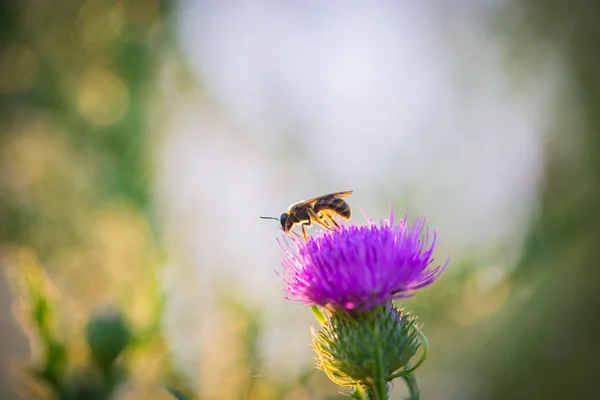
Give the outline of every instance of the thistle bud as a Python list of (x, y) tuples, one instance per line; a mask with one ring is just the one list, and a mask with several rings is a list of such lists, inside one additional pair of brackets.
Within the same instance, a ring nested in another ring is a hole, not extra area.
[(94, 362), (99, 366), (102, 371), (107, 371), (126, 347), (130, 337), (130, 333), (125, 323), (119, 310), (111, 307), (103, 307), (94, 311), (87, 324), (86, 329), (86, 337), (88, 345), (91, 351)]
[(376, 307), (368, 311), (353, 314), (345, 313), (333, 313), (330, 318), (323, 324), (321, 331), (313, 331), (313, 346), (317, 354), (317, 367), (322, 370), (335, 382), (341, 385), (359, 385), (371, 388), (379, 383), (385, 385), (394, 378), (395, 373), (404, 369), (415, 354), (420, 345), (419, 337), (414, 326), (414, 319), (391, 304)]

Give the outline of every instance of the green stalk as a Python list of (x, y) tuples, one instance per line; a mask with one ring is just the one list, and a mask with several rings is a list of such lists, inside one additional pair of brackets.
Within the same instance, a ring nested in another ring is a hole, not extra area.
[(411, 373), (407, 374), (402, 376), (402, 377), (405, 381), (408, 387), (410, 396), (408, 400), (419, 400), (420, 394), (418, 386), (416, 380), (415, 375)]
[(380, 328), (378, 324), (379, 321), (376, 320), (374, 328), (375, 348), (376, 355), (375, 359), (376, 367), (375, 365), (376, 375), (374, 378), (373, 386), (375, 397), (373, 400), (388, 400), (388, 385), (386, 381), (386, 371), (384, 371), (383, 358), (381, 352), (382, 350), (380, 333)]

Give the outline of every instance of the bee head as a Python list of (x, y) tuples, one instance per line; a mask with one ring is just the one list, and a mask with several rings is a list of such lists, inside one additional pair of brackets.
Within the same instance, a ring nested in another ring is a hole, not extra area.
[(288, 212), (284, 212), (281, 216), (280, 219), (281, 227), (284, 231), (285, 232), (289, 232), (293, 225), (293, 222)]

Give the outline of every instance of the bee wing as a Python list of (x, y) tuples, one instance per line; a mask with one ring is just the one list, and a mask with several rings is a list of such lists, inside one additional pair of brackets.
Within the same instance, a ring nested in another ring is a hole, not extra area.
[(307, 200), (297, 203), (294, 205), (300, 206), (308, 204), (314, 203), (320, 199), (328, 197), (343, 197), (351, 195), (354, 191), (346, 191), (342, 192), (336, 192), (323, 195)]
[(344, 192), (339, 192), (331, 193), (320, 197), (327, 197), (331, 196), (336, 197), (345, 197), (350, 195), (354, 192), (352, 191), (342, 191)]

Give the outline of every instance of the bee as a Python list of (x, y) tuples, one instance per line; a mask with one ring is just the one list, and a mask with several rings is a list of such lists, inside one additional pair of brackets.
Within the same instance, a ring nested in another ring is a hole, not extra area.
[(291, 204), (286, 212), (282, 213), (279, 219), (274, 217), (259, 217), (263, 219), (270, 219), (279, 220), (283, 231), (287, 233), (292, 229), (294, 225), (300, 224), (304, 239), (307, 240), (305, 228), (313, 223), (318, 224), (329, 230), (333, 230), (340, 227), (334, 218), (336, 216), (346, 220), (351, 219), (351, 209), (347, 202), (340, 198), (348, 196), (354, 192), (351, 191), (332, 193), (316, 197), (308, 200), (304, 200)]

